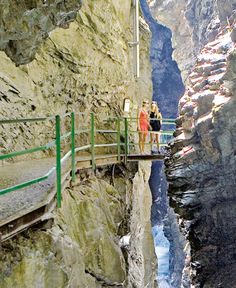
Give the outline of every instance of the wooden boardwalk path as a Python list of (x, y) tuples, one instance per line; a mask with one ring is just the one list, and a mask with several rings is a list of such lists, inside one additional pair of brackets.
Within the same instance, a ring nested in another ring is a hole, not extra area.
[[(51, 212), (56, 208), (56, 173), (53, 173), (47, 180), (6, 194), (1, 196), (0, 209), (0, 237), (1, 241), (4, 241), (35, 224), (52, 218)], [(42, 176), (55, 165), (55, 158), (44, 158), (42, 159), (28, 160), (5, 165), (0, 167), (0, 189), (3, 189), (10, 185), (16, 185), (22, 182), (27, 181), (33, 178)], [(118, 155), (114, 154), (95, 155), (96, 167), (101, 167), (107, 165), (113, 165), (119, 163)], [(76, 157), (76, 174), (86, 169), (92, 169), (92, 158), (90, 154), (89, 156)], [(62, 191), (67, 187), (69, 187), (71, 182), (71, 176), (70, 161), (67, 161), (62, 167)], [(144, 155), (132, 154), (128, 156), (128, 161), (136, 161), (145, 160), (149, 161), (162, 160), (164, 156), (159, 154), (153, 155)], [(125, 155), (121, 155), (121, 161), (124, 156)]]
[[(140, 133), (134, 129), (138, 118), (117, 117), (100, 120), (98, 124), (96, 121), (96, 116), (91, 112), (89, 123), (84, 125), (84, 113), (76, 113), (72, 112), (61, 116), (58, 115), (49, 117), (10, 119), (6, 119), (0, 120), (0, 125), (24, 125), (27, 123), (42, 123), (50, 122), (54, 128), (52, 132), (53, 136), (50, 142), (41, 144), (41, 146), (33, 147), (24, 150), (16, 151), (9, 151), (8, 154), (0, 154), (0, 161), (4, 161), (25, 155), (32, 160), (4, 164), (0, 169), (0, 242), (8, 239), (32, 225), (45, 221), (53, 217), (51, 212), (57, 207), (61, 207), (62, 192), (73, 183), (78, 181), (80, 172), (89, 168), (96, 173), (96, 168), (106, 165), (125, 164), (130, 161), (148, 161), (163, 160), (164, 156), (160, 154), (146, 155), (132, 154), (130, 150), (135, 151), (138, 146), (137, 139), (134, 135)], [(169, 130), (164, 130), (160, 132), (160, 147), (166, 146), (168, 140), (173, 134), (173, 128)], [(33, 160), (32, 154), (38, 152), (45, 152), (49, 150), (54, 151), (55, 158), (44, 158), (37, 160)], [(163, 129), (168, 125), (172, 127), (174, 125), (173, 119), (163, 119)]]

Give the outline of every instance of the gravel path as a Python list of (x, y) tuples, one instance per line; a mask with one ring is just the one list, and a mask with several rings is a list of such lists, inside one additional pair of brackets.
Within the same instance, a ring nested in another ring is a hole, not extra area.
[[(12, 216), (26, 209), (32, 208), (44, 200), (55, 184), (55, 173), (52, 173), (48, 179), (39, 183), (30, 186), (25, 188), (8, 193), (4, 195), (0, 195), (0, 221)], [(0, 166), (0, 190), (9, 187), (43, 176), (48, 173), (51, 168), (55, 166), (55, 158), (45, 158), (39, 159), (25, 161), (9, 164), (5, 164), (2, 166)], [(64, 175), (70, 168), (71, 163), (69, 158), (62, 166), (62, 175)], [(83, 168), (83, 162), (91, 159), (90, 155), (86, 156), (80, 156), (80, 160)], [(97, 155), (97, 157), (105, 160), (110, 157), (115, 155)]]
[[(0, 195), (0, 221), (17, 213), (22, 210), (27, 209), (44, 200), (48, 192), (55, 182), (55, 175), (51, 175), (47, 180), (13, 192), (8, 193), (4, 195)], [(55, 164), (55, 158), (47, 158), (43, 159), (32, 160), (10, 164), (5, 165), (0, 167), (0, 189), (2, 189), (45, 175)]]

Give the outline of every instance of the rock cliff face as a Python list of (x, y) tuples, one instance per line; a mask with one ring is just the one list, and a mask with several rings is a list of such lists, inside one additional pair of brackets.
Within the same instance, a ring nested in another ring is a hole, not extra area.
[[(148, 185), (148, 167), (139, 167), (138, 173), (135, 165), (131, 165), (127, 171), (121, 166), (116, 168), (112, 178), (112, 166), (110, 169), (100, 170), (100, 175), (95, 178), (92, 174), (78, 186), (66, 190), (63, 196), (62, 208), (56, 212), (54, 216), (55, 222), (50, 230), (44, 228), (35, 232), (26, 232), (25, 234), (3, 244), (0, 254), (0, 284), (1, 288), (18, 287), (61, 287), (79, 287), (83, 288), (118, 287), (156, 287), (154, 283), (155, 275), (155, 261), (153, 241), (151, 235), (150, 215), (151, 195)], [(120, 245), (120, 237), (130, 235), (130, 244)]]
[[(84, 1), (83, 5), (78, 1), (49, 1), (22, 1), (18, 3), (0, 2), (0, 60), (1, 64), (0, 79), (0, 93), (1, 119), (28, 117), (47, 116), (67, 113), (71, 111), (84, 112), (84, 118), (76, 120), (80, 127), (88, 122), (91, 112), (95, 113), (96, 123), (107, 117), (121, 115), (123, 100), (128, 96), (131, 100), (131, 109), (132, 113), (143, 97), (148, 98), (152, 91), (149, 52), (150, 33), (146, 24), (140, 21), (141, 47), (140, 59), (141, 67), (140, 80), (135, 80), (133, 70), (133, 51), (129, 44), (133, 38), (131, 1), (121, 0), (112, 0)], [(92, 176), (78, 186), (65, 191), (61, 210), (56, 211), (54, 216), (55, 222), (51, 228), (45, 227), (40, 230), (28, 232), (4, 244), (0, 253), (0, 287), (79, 287), (83, 288), (116, 287), (154, 287), (155, 269), (154, 247), (151, 235), (150, 215), (151, 195), (147, 181), (150, 167), (139, 167), (137, 175), (137, 167), (132, 166), (127, 170), (121, 166), (115, 169), (114, 176), (111, 170), (100, 170), (96, 176)], [(19, 150), (44, 144), (55, 136), (53, 122), (48, 122), (41, 125), (29, 125), (24, 123), (17, 125), (0, 125), (0, 145), (1, 153)], [(120, 237), (130, 235), (130, 245), (121, 248), (119, 244)], [(64, 122), (62, 129), (66, 128)]]
[[(171, 283), (172, 287), (180, 287), (181, 283), (182, 273), (184, 266), (184, 261), (185, 255), (183, 251), (185, 240), (183, 236), (180, 232), (176, 216), (172, 208), (169, 207), (169, 199), (167, 195), (167, 183), (164, 168), (164, 164), (158, 161), (152, 163), (152, 171), (151, 176), (149, 182), (150, 188), (152, 192), (153, 201), (152, 208), (152, 227), (164, 225), (164, 232), (166, 236), (170, 243), (170, 259), (169, 263), (170, 269), (169, 268), (170, 279), (169, 283)], [(155, 239), (157, 246), (160, 239)]]
[(150, 28), (152, 35), (151, 45), (150, 50), (150, 59), (152, 66), (153, 95), (153, 100), (157, 101), (161, 112), (164, 118), (169, 118), (177, 116), (177, 110), (178, 102), (180, 98), (184, 93), (184, 86), (182, 80), (180, 71), (176, 62), (173, 60), (172, 55), (173, 51), (171, 38), (172, 38), (171, 30), (163, 25), (156, 21), (151, 12), (146, 0), (141, 0), (140, 3), (144, 16), (144, 17)]
[(170, 183), (169, 190), (172, 205), (181, 218), (183, 230), (190, 243), (191, 253), (191, 267), (186, 268), (185, 272), (190, 274), (193, 287), (234, 287), (236, 282), (234, 270), (236, 266), (234, 248), (236, 229), (233, 219), (235, 218), (235, 180), (236, 164), (235, 160), (236, 120), (235, 114), (236, 100), (236, 60), (234, 36), (235, 32), (232, 25), (221, 30), (216, 39), (205, 46), (198, 57), (196, 65), (189, 77), (190, 84), (186, 93), (180, 101), (179, 108), (180, 116), (177, 121), (177, 128), (175, 141), (172, 147), (170, 159), (166, 162), (168, 179)]
[(5, 51), (8, 56), (18, 65), (27, 63), (33, 60), (39, 47), (49, 35), (49, 33), (57, 27), (68, 27), (69, 23), (75, 20), (77, 13), (81, 6), (81, 1), (76, 0), (66, 1), (58, 0), (60, 1), (51, 1), (45, 0), (41, 1), (33, 0), (25, 0), (18, 2), (12, 2), (5, 0), (0, 2), (0, 50)]
[[(128, 97), (132, 100), (132, 111), (143, 98), (151, 95), (151, 74), (149, 59), (149, 44), (150, 34), (146, 26), (141, 23), (141, 76), (139, 81), (135, 81), (133, 73), (133, 52), (128, 42), (132, 41), (132, 24), (131, 1), (120, 0), (100, 1), (84, 1), (82, 6), (74, 22), (70, 24), (68, 29), (60, 28), (54, 29), (58, 25), (69, 22), (75, 17), (75, 13), (80, 6), (80, 1), (69, 1), (67, 5), (61, 4), (65, 1), (52, 1), (55, 5), (47, 1), (43, 4), (36, 4), (40, 1), (31, 1), (32, 5), (28, 7), (25, 3), (30, 1), (22, 1), (14, 8), (6, 0), (1, 5), (1, 16), (0, 29), (1, 33), (0, 46), (6, 53), (0, 52), (1, 69), (0, 74), (0, 94), (1, 118), (24, 117), (45, 116), (66, 113), (73, 110), (85, 112), (85, 119), (89, 119), (90, 112), (94, 112), (98, 115), (96, 121), (109, 116), (120, 115), (122, 111), (123, 98)], [(47, 122), (47, 130), (49, 134), (45, 136), (45, 126), (20, 124), (15, 126), (7, 125), (0, 127), (0, 146), (5, 152), (46, 143), (46, 139), (54, 137), (53, 123)], [(42, 31), (53, 30), (46, 39), (42, 39)], [(13, 35), (17, 35), (13, 50), (9, 47), (14, 39)], [(16, 67), (15, 63), (19, 64), (28, 62), (34, 58), (30, 63)], [(14, 62), (5, 55), (11, 56)], [(22, 25), (26, 28), (23, 31)]]
[(180, 68), (184, 80), (186, 80), (190, 70), (193, 65), (200, 50), (208, 41), (212, 41), (219, 31), (222, 26), (226, 25), (227, 19), (235, 15), (236, 4), (236, 0), (226, 0), (222, 1), (206, 0), (197, 0), (191, 1), (187, 0), (172, 0), (168, 1), (162, 0), (155, 0), (153, 1), (149, 1), (153, 15), (162, 23), (172, 30), (173, 36), (174, 56)]
[(139, 161), (139, 169), (134, 178), (133, 185), (133, 204), (131, 216), (130, 221), (131, 238), (131, 242), (128, 260), (130, 268), (128, 272), (128, 288), (139, 287), (150, 287), (157, 288), (156, 279), (156, 256), (154, 256), (154, 244), (153, 239), (151, 234), (150, 209), (151, 211), (152, 198), (150, 188), (148, 182), (150, 175), (150, 164), (145, 164)]
[[(96, 288), (103, 287), (156, 287), (154, 283), (155, 275), (155, 262), (153, 241), (151, 237), (150, 213), (151, 195), (148, 185), (148, 167), (139, 167), (138, 173), (136, 165), (131, 165), (127, 171), (122, 167), (115, 167), (115, 172), (112, 177), (112, 168), (101, 170), (99, 176), (91, 175), (77, 186), (66, 190), (63, 196), (62, 208), (55, 212), (53, 226), (49, 230), (45, 227), (40, 230), (27, 232), (25, 234), (3, 244), (0, 254), (0, 284), (1, 288), (18, 287), (62, 287)], [(120, 238), (125, 235), (130, 235), (130, 245), (120, 247)]]

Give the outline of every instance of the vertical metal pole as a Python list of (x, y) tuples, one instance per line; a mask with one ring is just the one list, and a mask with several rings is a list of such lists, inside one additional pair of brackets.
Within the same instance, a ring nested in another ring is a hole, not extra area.
[(90, 137), (91, 150), (92, 162), (92, 168), (94, 171), (96, 167), (95, 160), (95, 128), (94, 113), (91, 113), (91, 121), (90, 125), (91, 130)]
[(75, 182), (75, 174), (76, 170), (75, 157), (75, 115), (73, 111), (71, 114), (71, 158), (72, 164), (71, 162), (72, 168), (72, 182)]
[(118, 158), (118, 162), (122, 161), (121, 160), (121, 158), (120, 154), (121, 150), (120, 135), (120, 118), (118, 118), (117, 121), (117, 148)]
[(128, 120), (125, 116), (125, 164), (127, 164), (128, 149)]
[(57, 190), (57, 207), (60, 208), (61, 206), (61, 147), (60, 130), (60, 117), (58, 114), (56, 117), (56, 172)]
[(139, 31), (139, 0), (133, 0), (134, 6), (134, 52), (135, 70), (135, 75), (138, 79), (140, 76), (140, 47), (139, 40), (140, 42)]

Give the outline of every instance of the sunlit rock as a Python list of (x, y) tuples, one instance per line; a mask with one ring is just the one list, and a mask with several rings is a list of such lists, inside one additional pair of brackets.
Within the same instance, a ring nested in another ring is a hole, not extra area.
[[(235, 126), (236, 122), (235, 111), (236, 107), (235, 98), (236, 93), (235, 84), (236, 67), (235, 46), (231, 38), (229, 28), (225, 26), (214, 40), (206, 45), (199, 56), (195, 67), (190, 75), (189, 87), (179, 106), (181, 118), (178, 122), (178, 128), (183, 133), (178, 135), (172, 148), (173, 158), (168, 158), (167, 165), (167, 172), (169, 183), (169, 193), (171, 200), (171, 204), (182, 219), (181, 228), (184, 228), (186, 237), (189, 242), (191, 261), (190, 265), (186, 263), (183, 275), (183, 287), (189, 287), (190, 283), (195, 287), (234, 287), (236, 281), (234, 271), (236, 267), (232, 264), (233, 254), (232, 246), (235, 241), (236, 227), (233, 223), (235, 207), (235, 176), (236, 171), (235, 160), (235, 147), (236, 133)], [(191, 122), (191, 136), (186, 143), (185, 135), (188, 135)], [(206, 85), (202, 84), (202, 76), (204, 72)], [(191, 102), (195, 103), (194, 113), (191, 109)], [(225, 266), (231, 272), (226, 274)], [(187, 118), (190, 125), (186, 125)], [(196, 91), (189, 94), (192, 90)]]

